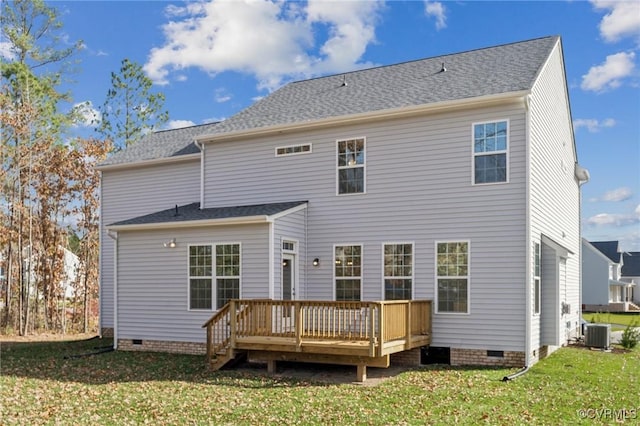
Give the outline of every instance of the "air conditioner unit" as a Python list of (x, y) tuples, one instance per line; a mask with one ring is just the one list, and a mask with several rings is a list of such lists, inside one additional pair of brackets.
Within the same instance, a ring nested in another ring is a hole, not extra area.
[(610, 324), (587, 324), (586, 327), (585, 341), (585, 345), (591, 347), (604, 348), (608, 348), (610, 344), (611, 327)]

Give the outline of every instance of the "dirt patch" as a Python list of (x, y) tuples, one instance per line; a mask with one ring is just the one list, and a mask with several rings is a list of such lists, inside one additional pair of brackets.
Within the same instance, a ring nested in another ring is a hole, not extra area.
[(94, 333), (67, 334), (51, 333), (43, 333), (41, 334), (36, 334), (24, 336), (14, 335), (0, 335), (0, 344), (5, 345), (19, 343), (44, 342), (55, 342), (70, 341), (87, 340), (98, 336)]
[(622, 354), (631, 352), (632, 351), (617, 346), (613, 346), (607, 349), (597, 348), (585, 346), (583, 342), (578, 342), (576, 343), (572, 343), (567, 346), (570, 348), (587, 350), (599, 352), (603, 352), (617, 354)]
[[(278, 361), (277, 366), (276, 373), (270, 376), (297, 380), (307, 382), (316, 382), (328, 384), (354, 384), (364, 386), (376, 386), (406, 371), (408, 367), (393, 366), (386, 368), (367, 367), (367, 379), (363, 382), (356, 382), (356, 367), (343, 365), (306, 363)], [(268, 375), (266, 364), (245, 362), (233, 367), (234, 370), (243, 371), (255, 375)]]

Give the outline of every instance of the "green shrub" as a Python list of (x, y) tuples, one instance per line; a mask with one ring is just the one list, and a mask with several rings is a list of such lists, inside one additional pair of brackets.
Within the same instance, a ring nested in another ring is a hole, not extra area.
[(626, 349), (632, 349), (637, 345), (640, 340), (640, 329), (637, 328), (640, 324), (636, 319), (627, 326), (623, 332), (622, 337), (619, 343)]

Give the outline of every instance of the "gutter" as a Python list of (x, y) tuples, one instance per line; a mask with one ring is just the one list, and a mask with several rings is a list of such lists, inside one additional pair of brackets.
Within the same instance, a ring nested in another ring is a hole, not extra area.
[(134, 168), (179, 162), (192, 161), (200, 158), (201, 154), (196, 153), (192, 154), (179, 155), (171, 157), (167, 157), (157, 158), (132, 162), (112, 164), (98, 165), (94, 169), (101, 171)]

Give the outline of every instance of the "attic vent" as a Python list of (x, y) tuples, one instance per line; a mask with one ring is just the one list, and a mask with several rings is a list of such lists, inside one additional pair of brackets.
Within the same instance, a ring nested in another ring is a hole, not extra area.
[(443, 73), (447, 71), (446, 67), (444, 62), (442, 62), (441, 68), (440, 72)]
[(341, 85), (341, 87), (345, 87), (347, 86), (346, 75), (343, 75), (343, 81)]

